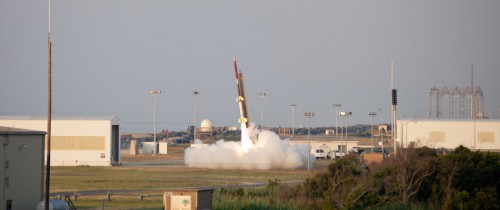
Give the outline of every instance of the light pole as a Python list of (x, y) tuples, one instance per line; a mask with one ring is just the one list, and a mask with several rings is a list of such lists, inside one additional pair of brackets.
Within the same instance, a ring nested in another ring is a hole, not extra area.
[[(416, 119), (412, 121), (409, 121), (402, 123), (402, 127), (403, 125), (405, 129), (404, 132), (405, 135), (404, 140), (404, 148), (408, 148), (407, 133), (408, 133), (407, 128), (409, 123), (417, 123), (418, 121), (418, 119)], [(403, 140), (401, 143), (403, 144)], [(403, 135), (400, 136), (403, 137)], [(403, 133), (403, 128), (402, 131)]]
[[(383, 135), (380, 129), (380, 126), (379, 128), (380, 142), (382, 150), (383, 152)], [(379, 126), (382, 125), (383, 119), (383, 113), (381, 109), (382, 108), (378, 108), (378, 110), (380, 113), (380, 119)]]
[(308, 157), (308, 173), (310, 170), (310, 155), (311, 151), (310, 140), (310, 122), (311, 118), (313, 118), (315, 114), (312, 112), (305, 112), (305, 116), (308, 120), (308, 148), (309, 150), (308, 155), (307, 159)]
[(374, 149), (373, 140), (374, 135), (373, 124), (373, 118), (378, 114), (375, 112), (368, 112), (368, 114), (371, 118), (371, 152), (372, 154)]
[(263, 128), (263, 119), (264, 103), (264, 98), (269, 96), (269, 93), (262, 92), (264, 93), (259, 92), (258, 94), (257, 92), (257, 96), (261, 99), (261, 126), (260, 124), (261, 131)]
[(201, 93), (197, 91), (193, 91), (194, 101), (194, 115), (193, 132), (193, 141), (196, 140), (196, 132), (197, 116), (197, 96)]
[(335, 133), (337, 137), (338, 135), (338, 118), (337, 120), (338, 116), (338, 108), (342, 106), (341, 104), (333, 104), (333, 107), (335, 107), (336, 125), (336, 128)]
[[(347, 138), (348, 134), (348, 118), (351, 114), (352, 116), (352, 112), (340, 112), (339, 114), (340, 116), (344, 116), (346, 119), (345, 134), (345, 142), (346, 140), (345, 149), (345, 153), (347, 153), (347, 144), (348, 136)], [(341, 148), (343, 147), (342, 145)]]
[(343, 155), (343, 147), (342, 149), (343, 145), (343, 126), (340, 127), (341, 131), (341, 141), (340, 145), (339, 150), (341, 154), (342, 157)]
[(296, 108), (297, 104), (291, 104), (291, 118), (292, 134), (292, 139), (295, 135), (294, 134), (294, 118), (295, 106)]
[(156, 147), (157, 149), (156, 142), (156, 96), (160, 94), (162, 92), (159, 90), (152, 90), (148, 92), (152, 95), (153, 95), (153, 125), (154, 131), (153, 135), (154, 139), (154, 150), (153, 155), (156, 155)]

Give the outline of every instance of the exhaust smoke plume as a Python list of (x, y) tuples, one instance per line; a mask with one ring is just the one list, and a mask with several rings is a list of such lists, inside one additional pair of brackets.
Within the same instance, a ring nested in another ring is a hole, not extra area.
[(271, 131), (256, 129), (254, 123), (247, 129), (244, 122), (241, 127), (241, 141), (236, 142), (220, 140), (213, 144), (209, 145), (202, 144), (200, 140), (196, 140), (195, 144), (185, 150), (185, 162), (188, 167), (222, 169), (257, 169), (261, 170), (278, 169), (290, 169), (307, 168), (307, 158), (310, 158), (310, 164), (314, 163), (315, 159), (308, 151), (308, 145), (291, 145), (288, 139), (281, 140), (277, 134)]

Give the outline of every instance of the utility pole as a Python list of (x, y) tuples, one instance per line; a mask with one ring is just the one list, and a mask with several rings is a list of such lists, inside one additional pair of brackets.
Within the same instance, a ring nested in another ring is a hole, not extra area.
[(45, 210), (49, 210), (50, 190), (50, 173), (51, 151), (51, 103), (51, 48), (51, 41), (50, 37), (51, 33), (51, 1), (49, 0), (48, 3), (48, 102), (47, 125), (47, 155), (46, 160), (47, 158), (46, 169), (46, 178), (45, 182), (46, 186), (45, 191)]

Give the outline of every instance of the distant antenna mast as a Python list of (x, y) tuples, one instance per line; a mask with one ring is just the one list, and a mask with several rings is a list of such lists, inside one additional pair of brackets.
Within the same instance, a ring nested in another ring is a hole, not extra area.
[(45, 203), (45, 210), (49, 210), (50, 188), (50, 173), (51, 151), (51, 38), (50, 40), (51, 32), (51, 2), (52, 1), (48, 0), (48, 103), (47, 126), (47, 157), (46, 170)]
[(471, 66), (471, 97), (470, 95), (471, 99), (471, 119), (474, 119), (475, 118), (474, 114), (475, 110), (475, 106), (474, 101), (475, 99), (473, 78), (474, 73), (472, 72), (474, 72), (473, 63)]

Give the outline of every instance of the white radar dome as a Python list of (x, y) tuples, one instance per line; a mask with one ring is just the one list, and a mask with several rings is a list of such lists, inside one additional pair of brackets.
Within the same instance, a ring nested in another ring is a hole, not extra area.
[(213, 126), (213, 125), (211, 121), (212, 120), (206, 119), (204, 119), (201, 121), (200, 128), (212, 128)]

